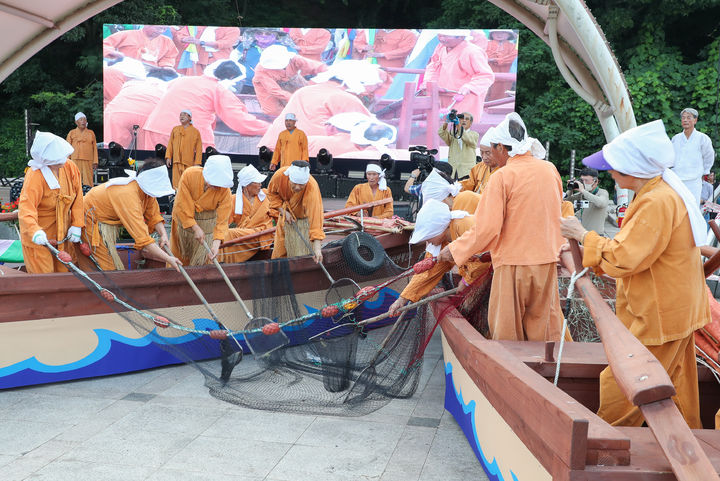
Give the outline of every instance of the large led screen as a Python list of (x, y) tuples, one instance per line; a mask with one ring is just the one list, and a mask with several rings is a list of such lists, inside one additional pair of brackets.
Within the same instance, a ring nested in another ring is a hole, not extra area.
[(307, 133), (311, 157), (324, 147), (337, 158), (375, 158), (387, 152), (397, 159), (409, 159), (408, 147), (416, 145), (440, 148), (440, 158), (447, 157), (447, 149), (436, 134), (450, 109), (474, 116), (473, 130), (483, 133), (515, 108), (518, 32), (510, 30), (457, 30), (258, 28), (106, 24), (103, 29), (104, 83), (104, 142), (114, 141), (129, 149), (154, 150), (157, 143), (166, 145), (172, 128), (178, 124), (181, 111), (190, 110), (194, 126), (201, 132), (203, 147), (213, 146), (222, 153), (257, 154), (260, 145), (274, 149), (288, 112), (297, 116), (297, 127)]

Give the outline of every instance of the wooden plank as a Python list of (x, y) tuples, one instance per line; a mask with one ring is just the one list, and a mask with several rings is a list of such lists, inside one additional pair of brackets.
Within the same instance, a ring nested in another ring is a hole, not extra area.
[[(615, 453), (617, 459), (627, 461), (630, 443), (627, 438), (617, 433), (593, 413), (523, 364), (499, 342), (485, 340), (457, 311), (452, 310), (441, 325), (446, 338), (462, 365), (495, 408), (542, 464), (554, 477), (558, 472), (558, 461), (570, 469), (583, 469), (587, 459), (588, 426), (593, 422), (605, 424), (608, 429), (599, 428), (594, 431), (598, 437), (595, 450), (601, 447), (616, 448), (626, 454)], [(437, 313), (446, 307), (442, 302), (433, 306)], [(533, 412), (543, 412), (542, 416), (532, 416)]]

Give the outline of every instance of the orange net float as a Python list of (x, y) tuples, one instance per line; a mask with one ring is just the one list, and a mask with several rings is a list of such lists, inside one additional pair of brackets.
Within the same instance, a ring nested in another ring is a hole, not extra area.
[(338, 314), (339, 310), (338, 306), (334, 305), (326, 305), (321, 311), (321, 315), (325, 318), (329, 318), (334, 316)]
[(343, 309), (347, 312), (351, 311), (357, 307), (358, 307), (359, 303), (355, 301), (350, 301), (346, 302), (342, 305)]
[(62, 251), (58, 251), (58, 259), (62, 262), (68, 263), (72, 262), (72, 257), (68, 252), (64, 251), (60, 250)]
[(114, 294), (108, 290), (107, 289), (103, 289), (100, 291), (100, 295), (107, 301), (113, 301), (115, 298)]
[(161, 328), (166, 328), (170, 326), (170, 323), (168, 319), (162, 316), (156, 316), (153, 321), (155, 325)]
[(227, 331), (225, 330), (210, 330), (209, 333), (210, 338), (218, 340), (223, 340), (227, 339)]
[(436, 259), (431, 257), (422, 260), (413, 265), (412, 269), (415, 274), (419, 274), (428, 270), (434, 267), (436, 263)]
[(89, 257), (92, 253), (89, 244), (83, 242), (79, 244), (79, 248), (81, 252), (84, 256)]
[(280, 331), (280, 327), (278, 323), (276, 322), (272, 322), (267, 324), (262, 327), (262, 333), (265, 335), (272, 335), (277, 333)]

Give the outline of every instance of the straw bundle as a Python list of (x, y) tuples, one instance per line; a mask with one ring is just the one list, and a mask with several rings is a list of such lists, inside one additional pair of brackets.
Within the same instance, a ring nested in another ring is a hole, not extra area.
[[(192, 228), (182, 228), (180, 223), (176, 222), (176, 230), (182, 257), (189, 259), (189, 265), (194, 266), (207, 264), (207, 253), (203, 245), (195, 240)], [(204, 211), (195, 213), (195, 221), (205, 234), (205, 241), (210, 245), (213, 239), (213, 233), (216, 221), (216, 210)]]
[(98, 223), (98, 228), (101, 238), (107, 249), (109, 254), (113, 261), (116, 270), (125, 270), (125, 267), (119, 256), (116, 247), (116, 243), (119, 236), (120, 225), (104, 224), (106, 223)]
[(292, 225), (286, 222), (285, 227), (285, 248), (286, 246), (287, 257), (295, 257), (313, 254), (308, 247), (309, 243), (309, 222), (307, 218), (296, 219), (296, 222)]

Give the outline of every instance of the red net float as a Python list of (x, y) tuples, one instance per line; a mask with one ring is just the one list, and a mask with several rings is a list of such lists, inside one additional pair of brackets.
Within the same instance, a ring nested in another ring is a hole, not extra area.
[(277, 333), (280, 331), (280, 327), (278, 323), (274, 322), (266, 324), (262, 328), (262, 333), (265, 335), (272, 335)]
[(83, 242), (79, 244), (79, 248), (81, 252), (84, 256), (89, 257), (92, 253), (89, 244)]
[(419, 274), (428, 270), (434, 267), (436, 263), (436, 259), (430, 257), (420, 261), (413, 265), (413, 271), (415, 274)]
[(160, 316), (156, 316), (154, 319), (154, 324), (159, 327), (162, 328), (166, 328), (170, 326), (170, 323), (167, 318)]
[(58, 254), (58, 259), (62, 262), (68, 263), (72, 262), (72, 257), (68, 252), (64, 251), (59, 251)]
[(225, 330), (212, 330), (210, 331), (209, 332), (209, 336), (213, 339), (219, 340), (223, 340), (227, 339), (227, 331)]
[(335, 305), (329, 305), (327, 306), (326, 306), (322, 309), (321, 314), (323, 317), (328, 318), (332, 317), (338, 314), (339, 312), (339, 308)]
[(114, 294), (106, 289), (102, 289), (100, 292), (100, 295), (107, 301), (113, 301), (115, 298)]
[(371, 298), (372, 297), (376, 294), (375, 288), (371, 286), (367, 286), (359, 290), (356, 294), (356, 299), (360, 301), (364, 301)]

